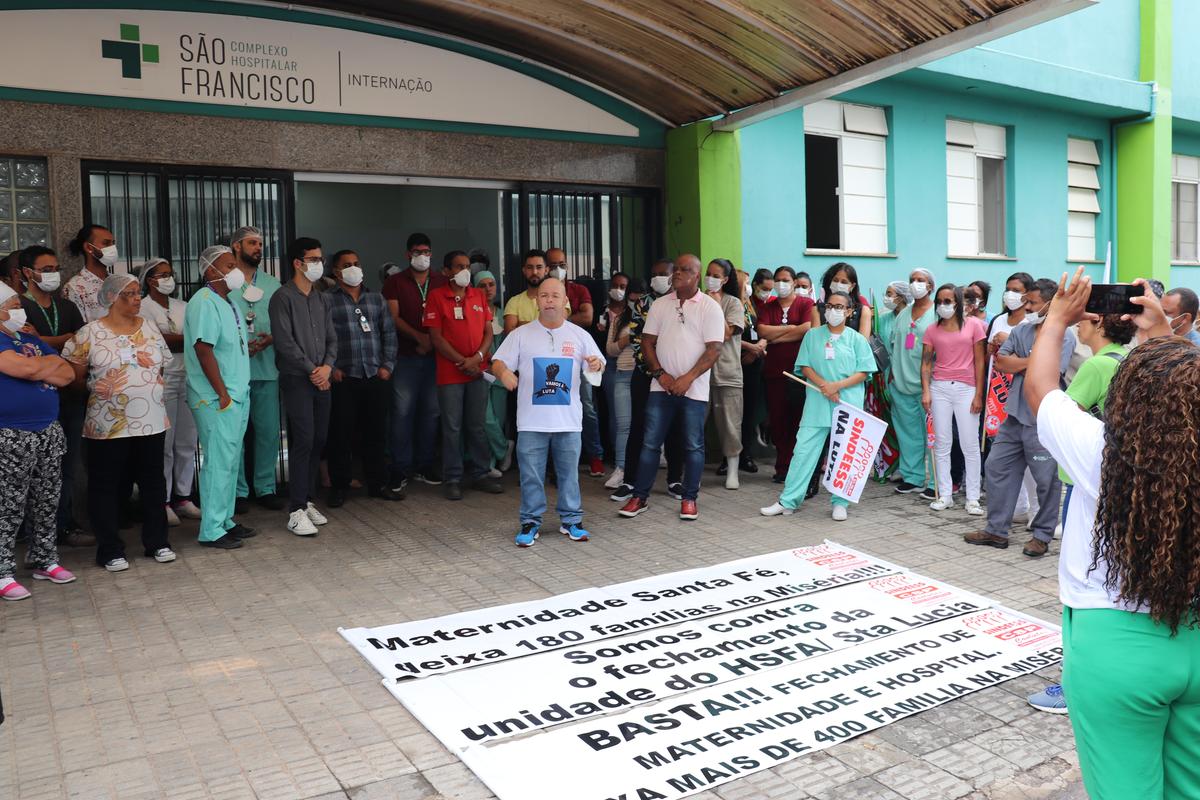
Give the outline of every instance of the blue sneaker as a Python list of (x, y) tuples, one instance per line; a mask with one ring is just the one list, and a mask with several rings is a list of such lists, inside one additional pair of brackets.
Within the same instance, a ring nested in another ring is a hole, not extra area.
[(515, 540), (515, 544), (520, 547), (529, 547), (534, 545), (539, 535), (539, 524), (530, 522), (522, 525), (521, 532), (516, 535)]
[(560, 526), (560, 532), (568, 537), (575, 542), (586, 542), (589, 538), (589, 532), (576, 523)]
[(1036, 709), (1053, 714), (1068, 714), (1067, 703), (1061, 685), (1048, 685), (1044, 690), (1027, 697), (1027, 702)]

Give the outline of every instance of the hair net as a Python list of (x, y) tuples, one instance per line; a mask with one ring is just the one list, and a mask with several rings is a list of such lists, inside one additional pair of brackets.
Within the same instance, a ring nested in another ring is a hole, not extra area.
[(147, 293), (149, 289), (147, 283), (148, 277), (155, 267), (161, 264), (170, 264), (165, 258), (158, 257), (146, 262), (137, 268), (136, 272), (141, 289), (143, 293)]
[(214, 245), (203, 250), (199, 257), (198, 262), (201, 279), (203, 277), (208, 268), (210, 268), (220, 255), (233, 253), (231, 248), (223, 245)]
[(132, 283), (137, 283), (137, 278), (133, 275), (126, 273), (117, 273), (109, 275), (105, 278), (98, 292), (98, 301), (102, 307), (109, 308), (115, 301), (119, 293)]
[(492, 272), (486, 270), (482, 270), (474, 275), (474, 286), (478, 287), (484, 279), (489, 279), (496, 280)]
[(906, 305), (911, 305), (913, 301), (911, 289), (908, 282), (904, 281), (891, 281), (884, 289), (890, 288), (898, 295), (903, 298)]
[(230, 242), (231, 246), (246, 238), (263, 238), (261, 231), (255, 227), (251, 226), (243, 226), (235, 231), (231, 237)]
[(925, 275), (927, 279), (931, 289), (937, 286), (937, 283), (932, 272), (928, 269), (923, 267), (914, 267), (911, 272), (919, 272)]

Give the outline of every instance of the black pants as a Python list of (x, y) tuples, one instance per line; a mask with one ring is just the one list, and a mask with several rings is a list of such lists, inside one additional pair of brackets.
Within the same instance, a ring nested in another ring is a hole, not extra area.
[[(650, 390), (652, 380), (639, 369), (635, 368), (631, 381), (631, 423), (626, 448), (626, 462), (623, 482), (631, 486), (636, 485), (639, 459), (636, 455), (641, 453), (644, 441), (646, 405)], [(681, 481), (683, 473), (683, 434), (677, 420), (672, 426), (665, 440), (665, 451), (667, 462), (667, 477), (668, 485)]]
[(144, 555), (151, 556), (159, 549), (168, 546), (165, 506), (166, 491), (163, 460), (165, 433), (144, 436), (135, 436), (103, 440), (87, 439), (88, 507), (92, 531), (97, 540), (96, 563), (102, 565), (113, 559), (126, 557), (125, 546), (118, 529), (120, 504), (124, 501), (123, 488), (135, 481), (138, 486), (142, 513), (141, 534)]
[(333, 488), (345, 490), (350, 484), (353, 472), (353, 458), (357, 456), (362, 459), (367, 488), (373, 492), (383, 488), (387, 479), (385, 454), (386, 434), (385, 422), (391, 402), (392, 390), (390, 384), (376, 377), (366, 378), (345, 377), (342, 381), (331, 385), (331, 411), (325, 449)]
[(319, 474), (320, 460), (328, 434), (331, 406), (331, 390), (318, 390), (306, 376), (280, 374), (280, 387), (288, 422), (289, 512), (304, 509), (314, 495)]
[(753, 457), (757, 451), (759, 411), (761, 405), (764, 391), (762, 374), (764, 362), (760, 359), (750, 364), (743, 364), (743, 413), (741, 429), (742, 457)]

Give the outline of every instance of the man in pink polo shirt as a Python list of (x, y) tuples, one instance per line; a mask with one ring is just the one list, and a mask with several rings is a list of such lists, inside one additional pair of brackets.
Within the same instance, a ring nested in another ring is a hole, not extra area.
[(644, 438), (632, 498), (618, 513), (625, 517), (634, 517), (646, 510), (649, 491), (656, 478), (661, 447), (672, 424), (678, 421), (682, 434), (684, 457), (683, 487), (679, 518), (693, 521), (698, 517), (696, 501), (704, 460), (704, 429), (709, 393), (709, 372), (717, 360), (725, 334), (725, 317), (719, 304), (698, 289), (702, 264), (695, 255), (685, 254), (675, 260), (672, 276), (673, 291), (655, 301), (650, 309), (642, 336), (642, 351), (652, 383), (644, 415)]

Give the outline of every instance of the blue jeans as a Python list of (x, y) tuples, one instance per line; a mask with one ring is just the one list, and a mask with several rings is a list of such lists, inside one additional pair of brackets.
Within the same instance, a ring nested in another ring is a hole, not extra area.
[[(626, 446), (629, 434), (632, 414), (631, 385), (633, 370), (619, 371), (614, 366), (606, 370), (603, 383), (609, 412), (609, 428), (613, 438), (614, 463), (617, 468), (624, 469), (626, 458)], [(608, 363), (615, 366), (615, 359)]]
[(423, 471), (432, 465), (436, 454), (435, 445), (439, 424), (435, 358), (432, 354), (420, 356), (398, 356), (392, 378), (393, 396), (393, 411), (391, 425), (391, 475), (394, 485), (402, 478), (408, 477), (414, 470), (414, 451), (418, 454), (415, 465), (418, 471)]
[(645, 500), (656, 478), (661, 449), (674, 421), (679, 420), (684, 462), (682, 496), (685, 501), (697, 499), (704, 462), (704, 428), (707, 410), (707, 402), (671, 395), (665, 392), (651, 391), (647, 399), (644, 420), (644, 436), (633, 495)]
[(562, 525), (577, 524), (582, 521), (582, 500), (579, 487), (578, 468), (581, 446), (581, 437), (578, 431), (554, 432), (519, 431), (516, 449), (521, 484), (520, 524), (531, 522), (540, 525), (546, 508), (546, 497), (544, 483), (548, 456), (553, 457), (557, 483), (556, 510)]
[(604, 453), (600, 435), (599, 421), (593, 398), (593, 386), (581, 378), (580, 397), (583, 411), (582, 434), (583, 451), (589, 458), (593, 457), (602, 458)]

